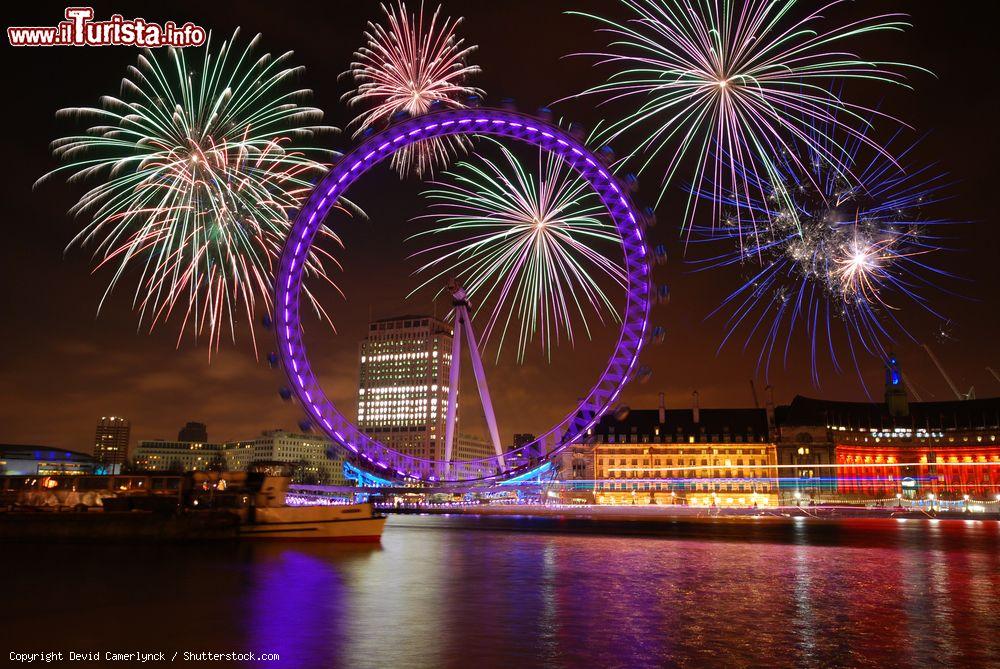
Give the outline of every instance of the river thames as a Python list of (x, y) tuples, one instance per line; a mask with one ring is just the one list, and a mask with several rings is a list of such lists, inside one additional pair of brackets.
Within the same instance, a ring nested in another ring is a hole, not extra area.
[(990, 521), (856, 520), (787, 523), (777, 530), (747, 521), (702, 524), (693, 537), (564, 533), (531, 519), (446, 516), (392, 516), (379, 547), (331, 545), (69, 546), (7, 545), (0, 561), (5, 576), (3, 626), (6, 651), (86, 650), (191, 651), (278, 653), (281, 667), (727, 667), (1000, 666), (1000, 523)]

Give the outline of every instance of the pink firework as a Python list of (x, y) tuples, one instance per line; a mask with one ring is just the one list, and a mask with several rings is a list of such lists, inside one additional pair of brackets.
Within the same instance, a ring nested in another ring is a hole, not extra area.
[[(428, 112), (434, 105), (449, 108), (463, 108), (465, 98), (483, 94), (480, 89), (465, 85), (467, 78), (481, 71), (479, 67), (467, 64), (466, 59), (476, 48), (456, 36), (456, 30), (463, 19), (441, 18), (439, 5), (427, 22), (422, 2), (418, 13), (409, 14), (403, 0), (394, 6), (382, 4), (387, 24), (370, 23), (365, 35), (366, 45), (358, 50), (348, 72), (357, 86), (343, 97), (351, 105), (365, 108), (352, 122), (357, 136), (369, 128), (385, 126), (400, 111), (415, 116)], [(390, 164), (403, 176), (411, 174), (422, 177), (447, 164), (468, 142), (463, 138), (441, 138), (421, 142), (394, 154)]]

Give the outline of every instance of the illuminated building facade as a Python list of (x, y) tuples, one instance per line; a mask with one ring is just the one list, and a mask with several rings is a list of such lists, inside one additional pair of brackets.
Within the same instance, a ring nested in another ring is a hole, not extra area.
[(224, 454), (222, 444), (193, 441), (140, 440), (137, 445), (134, 460), (136, 468), (146, 471), (158, 471), (176, 473), (213, 469), (220, 470), (228, 469)]
[(348, 485), (347, 481), (343, 474), (343, 460), (338, 449), (333, 448), (333, 443), (323, 436), (288, 432), (283, 430), (264, 431), (260, 436), (254, 439), (227, 443), (224, 449), (231, 470), (244, 470), (252, 462), (284, 462), (294, 465), (293, 482), (320, 485)]
[(130, 422), (125, 418), (113, 416), (106, 416), (101, 418), (96, 427), (94, 447), (94, 457), (96, 462), (110, 474), (120, 473), (122, 465), (127, 462), (130, 437)]
[(245, 471), (253, 462), (276, 461), (294, 465), (293, 480), (298, 483), (325, 485), (347, 485), (343, 473), (343, 460), (326, 437), (273, 430), (263, 432), (258, 438), (221, 443), (186, 441), (141, 440), (136, 449), (135, 464), (138, 469), (149, 471), (179, 472), (208, 470)]
[[(452, 346), (452, 329), (447, 323), (433, 317), (412, 315), (378, 320), (370, 323), (368, 333), (360, 346), (360, 363), (357, 425), (365, 432), (393, 449), (417, 457), (440, 460), (445, 459), (445, 429), (448, 407), (448, 388)], [(487, 441), (458, 431), (453, 459), (471, 460), (490, 456), (492, 450)]]
[(826, 433), (825, 442), (833, 448), (836, 470), (836, 491), (845, 497), (892, 499), (898, 495), (904, 498), (927, 497), (960, 500), (967, 494), (973, 499), (995, 501), (1000, 489), (1000, 398), (942, 402), (907, 402), (904, 413), (892, 410), (890, 404), (834, 402), (797, 397), (790, 406), (790, 415), (800, 424), (810, 422)]
[[(770, 439), (766, 411), (759, 409), (714, 409), (668, 410), (662, 407), (651, 410), (633, 410), (621, 420), (612, 415), (606, 416), (589, 432), (587, 445), (574, 447), (573, 472), (593, 473), (593, 494), (595, 502), (605, 504), (684, 504), (702, 506), (773, 506), (777, 504), (776, 448)], [(594, 462), (591, 468), (576, 461), (587, 456)]]
[(91, 474), (95, 472), (95, 459), (90, 455), (48, 446), (0, 444), (0, 475), (70, 475)]
[(775, 411), (775, 425), (774, 436), (780, 473), (780, 495), (782, 503), (792, 504), (798, 501), (824, 498), (836, 493), (837, 483), (834, 467), (835, 461), (835, 446), (824, 422), (817, 423), (816, 417), (809, 411), (803, 411), (802, 404), (806, 398), (796, 397), (791, 404), (777, 407)]

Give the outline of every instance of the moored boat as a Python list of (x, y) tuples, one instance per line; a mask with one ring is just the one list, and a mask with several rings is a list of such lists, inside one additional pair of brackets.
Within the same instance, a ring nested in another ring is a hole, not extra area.
[(251, 466), (249, 476), (257, 482), (251, 502), (244, 510), (238, 536), (243, 539), (278, 541), (308, 541), (379, 542), (387, 517), (376, 512), (371, 504), (289, 506), (286, 502), (288, 486), (291, 480), (290, 471), (285, 463), (259, 463)]
[(375, 513), (371, 503), (346, 505), (257, 507), (253, 509), (247, 521), (239, 526), (239, 538), (244, 539), (282, 541), (379, 542), (386, 520), (386, 516)]

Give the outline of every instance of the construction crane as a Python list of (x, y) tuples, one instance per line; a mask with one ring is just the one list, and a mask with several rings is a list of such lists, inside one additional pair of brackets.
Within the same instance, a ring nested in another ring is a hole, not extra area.
[(906, 373), (905, 372), (901, 374), (902, 380), (906, 388), (909, 395), (913, 397), (917, 402), (922, 402), (924, 401), (919, 393), (914, 386)]
[(1000, 375), (991, 367), (987, 366), (985, 369), (1000, 383)]
[(759, 402), (754, 380), (750, 378), (749, 382), (751, 390), (754, 403), (754, 407), (759, 409)]
[(961, 393), (936, 356), (927, 344), (922, 345), (927, 353), (958, 400), (964, 400), (975, 399), (975, 390), (974, 386), (965, 394)]

